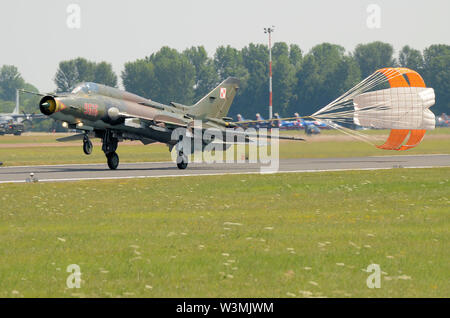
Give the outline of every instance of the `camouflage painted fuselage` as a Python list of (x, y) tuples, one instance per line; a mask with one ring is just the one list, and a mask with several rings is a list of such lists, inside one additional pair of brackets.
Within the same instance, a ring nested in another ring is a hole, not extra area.
[(202, 120), (203, 128), (209, 128), (213, 127), (223, 129), (230, 126), (224, 119), (238, 88), (238, 79), (229, 78), (212, 91), (195, 105), (189, 106), (173, 103), (166, 105), (115, 88), (93, 83), (83, 83), (79, 85), (69, 94), (54, 96), (50, 95), (42, 98), (40, 104), (40, 111), (54, 119), (67, 123), (69, 128), (75, 128), (86, 131), (94, 131), (97, 136), (99, 132), (108, 130), (113, 131), (118, 139), (137, 139), (147, 143), (158, 141), (172, 145), (176, 143), (171, 137), (172, 131), (179, 127), (189, 127), (196, 120)]

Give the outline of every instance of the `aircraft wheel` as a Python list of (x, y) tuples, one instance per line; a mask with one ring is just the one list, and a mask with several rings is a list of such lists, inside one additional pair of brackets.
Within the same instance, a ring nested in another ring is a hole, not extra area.
[(85, 139), (83, 142), (83, 150), (86, 155), (90, 155), (91, 154), (93, 149), (93, 145), (91, 141), (89, 139)]
[(112, 170), (118, 169), (117, 168), (119, 164), (119, 156), (114, 152), (113, 152), (106, 155), (107, 157), (107, 161), (108, 167)]
[(182, 170), (187, 168), (188, 164), (188, 159), (186, 155), (182, 154), (178, 156), (177, 161), (177, 167)]
[(188, 163), (183, 161), (179, 163), (177, 163), (177, 167), (182, 170), (187, 168), (188, 164)]

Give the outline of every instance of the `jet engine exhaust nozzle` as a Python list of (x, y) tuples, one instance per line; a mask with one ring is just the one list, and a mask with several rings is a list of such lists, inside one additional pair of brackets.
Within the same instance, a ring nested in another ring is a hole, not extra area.
[(48, 116), (56, 112), (57, 104), (55, 99), (51, 96), (44, 96), (39, 103), (39, 106), (41, 113)]

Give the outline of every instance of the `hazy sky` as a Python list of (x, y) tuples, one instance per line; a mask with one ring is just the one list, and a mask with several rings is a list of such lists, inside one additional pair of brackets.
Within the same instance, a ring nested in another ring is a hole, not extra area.
[[(276, 0), (229, 0), (225, 1), (207, 0), (175, 0), (155, 1), (133, 0), (122, 1), (90, 0), (43, 0), (35, 1), (1, 0), (0, 5), (0, 65), (12, 64), (17, 66), (25, 79), (43, 92), (56, 89), (53, 80), (59, 62), (80, 56), (96, 61), (109, 61), (119, 77), (125, 62), (149, 55), (165, 45), (181, 50), (191, 46), (204, 45), (211, 56), (219, 45), (230, 45), (237, 48), (241, 48), (251, 42), (266, 43), (268, 38), (263, 32), (263, 27), (275, 25), (274, 40), (298, 44), (304, 52), (323, 41), (339, 44), (352, 51), (357, 44), (379, 40), (391, 43), (397, 51), (406, 44), (421, 50), (431, 44), (450, 43), (450, 0), (444, 0), (314, 0), (310, 1)], [(79, 29), (70, 29), (67, 24), (68, 17), (67, 8), (72, 2), (80, 6), (81, 25)], [(380, 28), (370, 28), (366, 25), (369, 14), (366, 10), (370, 4), (377, 4), (380, 9)]]

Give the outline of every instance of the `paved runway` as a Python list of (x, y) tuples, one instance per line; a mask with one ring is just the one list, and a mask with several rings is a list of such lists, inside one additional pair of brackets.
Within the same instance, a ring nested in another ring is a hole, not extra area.
[[(114, 171), (108, 169), (107, 164), (75, 164), (40, 166), (0, 167), (0, 183), (19, 182), (25, 182), (32, 172), (40, 182), (109, 179), (147, 178), (152, 177), (173, 177), (203, 175), (244, 174), (261, 173), (261, 164), (201, 164), (191, 163), (186, 170), (179, 170), (173, 162), (145, 162), (143, 163), (121, 163), (118, 169)], [(437, 155), (413, 155), (391, 156), (357, 157), (350, 158), (294, 159), (288, 159), (280, 160), (278, 172), (307, 172), (353, 170), (376, 170), (381, 169), (404, 168), (450, 167), (450, 154)]]

